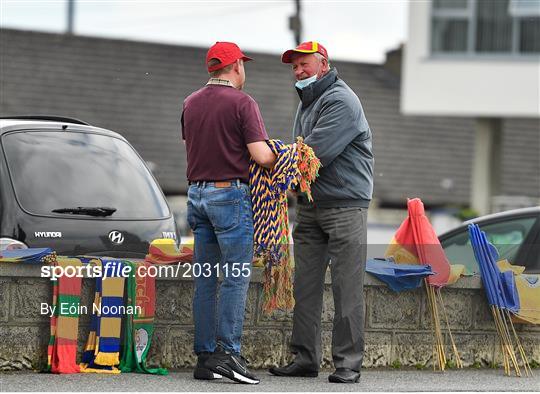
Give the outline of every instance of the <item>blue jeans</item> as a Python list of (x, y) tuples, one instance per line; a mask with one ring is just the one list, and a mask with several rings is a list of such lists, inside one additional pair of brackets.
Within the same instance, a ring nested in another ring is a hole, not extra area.
[[(195, 329), (194, 350), (196, 354), (203, 352), (213, 352), (218, 344), (228, 351), (240, 353), (246, 298), (250, 280), (253, 254), (253, 221), (249, 185), (235, 182), (231, 187), (217, 188), (211, 182), (190, 185), (188, 192), (188, 221), (193, 232), (195, 244), (192, 271), (195, 283), (195, 289), (193, 301), (193, 310)], [(218, 291), (218, 277), (223, 279)]]

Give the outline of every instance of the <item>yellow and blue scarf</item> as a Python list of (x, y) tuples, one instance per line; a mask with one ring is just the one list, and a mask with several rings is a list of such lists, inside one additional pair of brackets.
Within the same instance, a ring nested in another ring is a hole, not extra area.
[(82, 358), (81, 372), (108, 373), (121, 373), (116, 367), (120, 362), (120, 342), (122, 314), (121, 310), (124, 305), (124, 278), (120, 274), (124, 263), (120, 260), (108, 259), (95, 260), (97, 264), (101, 264), (103, 275), (96, 279), (96, 287), (91, 324), (91, 328)]
[(265, 262), (265, 282), (263, 286), (263, 309), (267, 314), (277, 308), (284, 309), (293, 309), (294, 303), (292, 286), (293, 266), (289, 252), (289, 233), (287, 191), (293, 190), (297, 187), (311, 199), (310, 187), (318, 175), (318, 171), (321, 165), (313, 150), (298, 138), (296, 149), (291, 145), (286, 145), (278, 140), (268, 140), (268, 145), (277, 158), (273, 168), (269, 169), (259, 165), (252, 159), (250, 165), (250, 188), (253, 212), (255, 257)]

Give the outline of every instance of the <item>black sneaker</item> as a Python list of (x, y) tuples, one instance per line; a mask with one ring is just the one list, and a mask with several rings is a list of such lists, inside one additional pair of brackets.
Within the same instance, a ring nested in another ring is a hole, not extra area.
[(205, 362), (204, 366), (216, 374), (222, 375), (236, 382), (246, 384), (257, 384), (261, 381), (247, 369), (247, 362), (240, 354), (234, 354), (223, 349), (217, 349)]
[(197, 365), (195, 367), (193, 375), (195, 379), (208, 380), (221, 379), (222, 375), (216, 373), (205, 367), (204, 365), (206, 361), (212, 354), (208, 352), (203, 352), (198, 355)]

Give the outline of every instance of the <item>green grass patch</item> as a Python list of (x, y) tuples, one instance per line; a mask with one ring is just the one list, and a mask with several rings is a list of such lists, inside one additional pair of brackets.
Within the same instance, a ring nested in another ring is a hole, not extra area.
[(401, 362), (399, 360), (395, 360), (389, 365), (393, 368), (396, 369), (400, 369), (402, 366)]

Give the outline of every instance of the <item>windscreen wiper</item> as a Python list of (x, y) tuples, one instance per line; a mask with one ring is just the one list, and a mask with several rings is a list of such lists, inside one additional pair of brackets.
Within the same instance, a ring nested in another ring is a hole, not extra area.
[(103, 217), (112, 215), (118, 209), (107, 207), (77, 207), (75, 208), (61, 208), (51, 210), (55, 213), (70, 214), (75, 214), (95, 216), (99, 216)]

